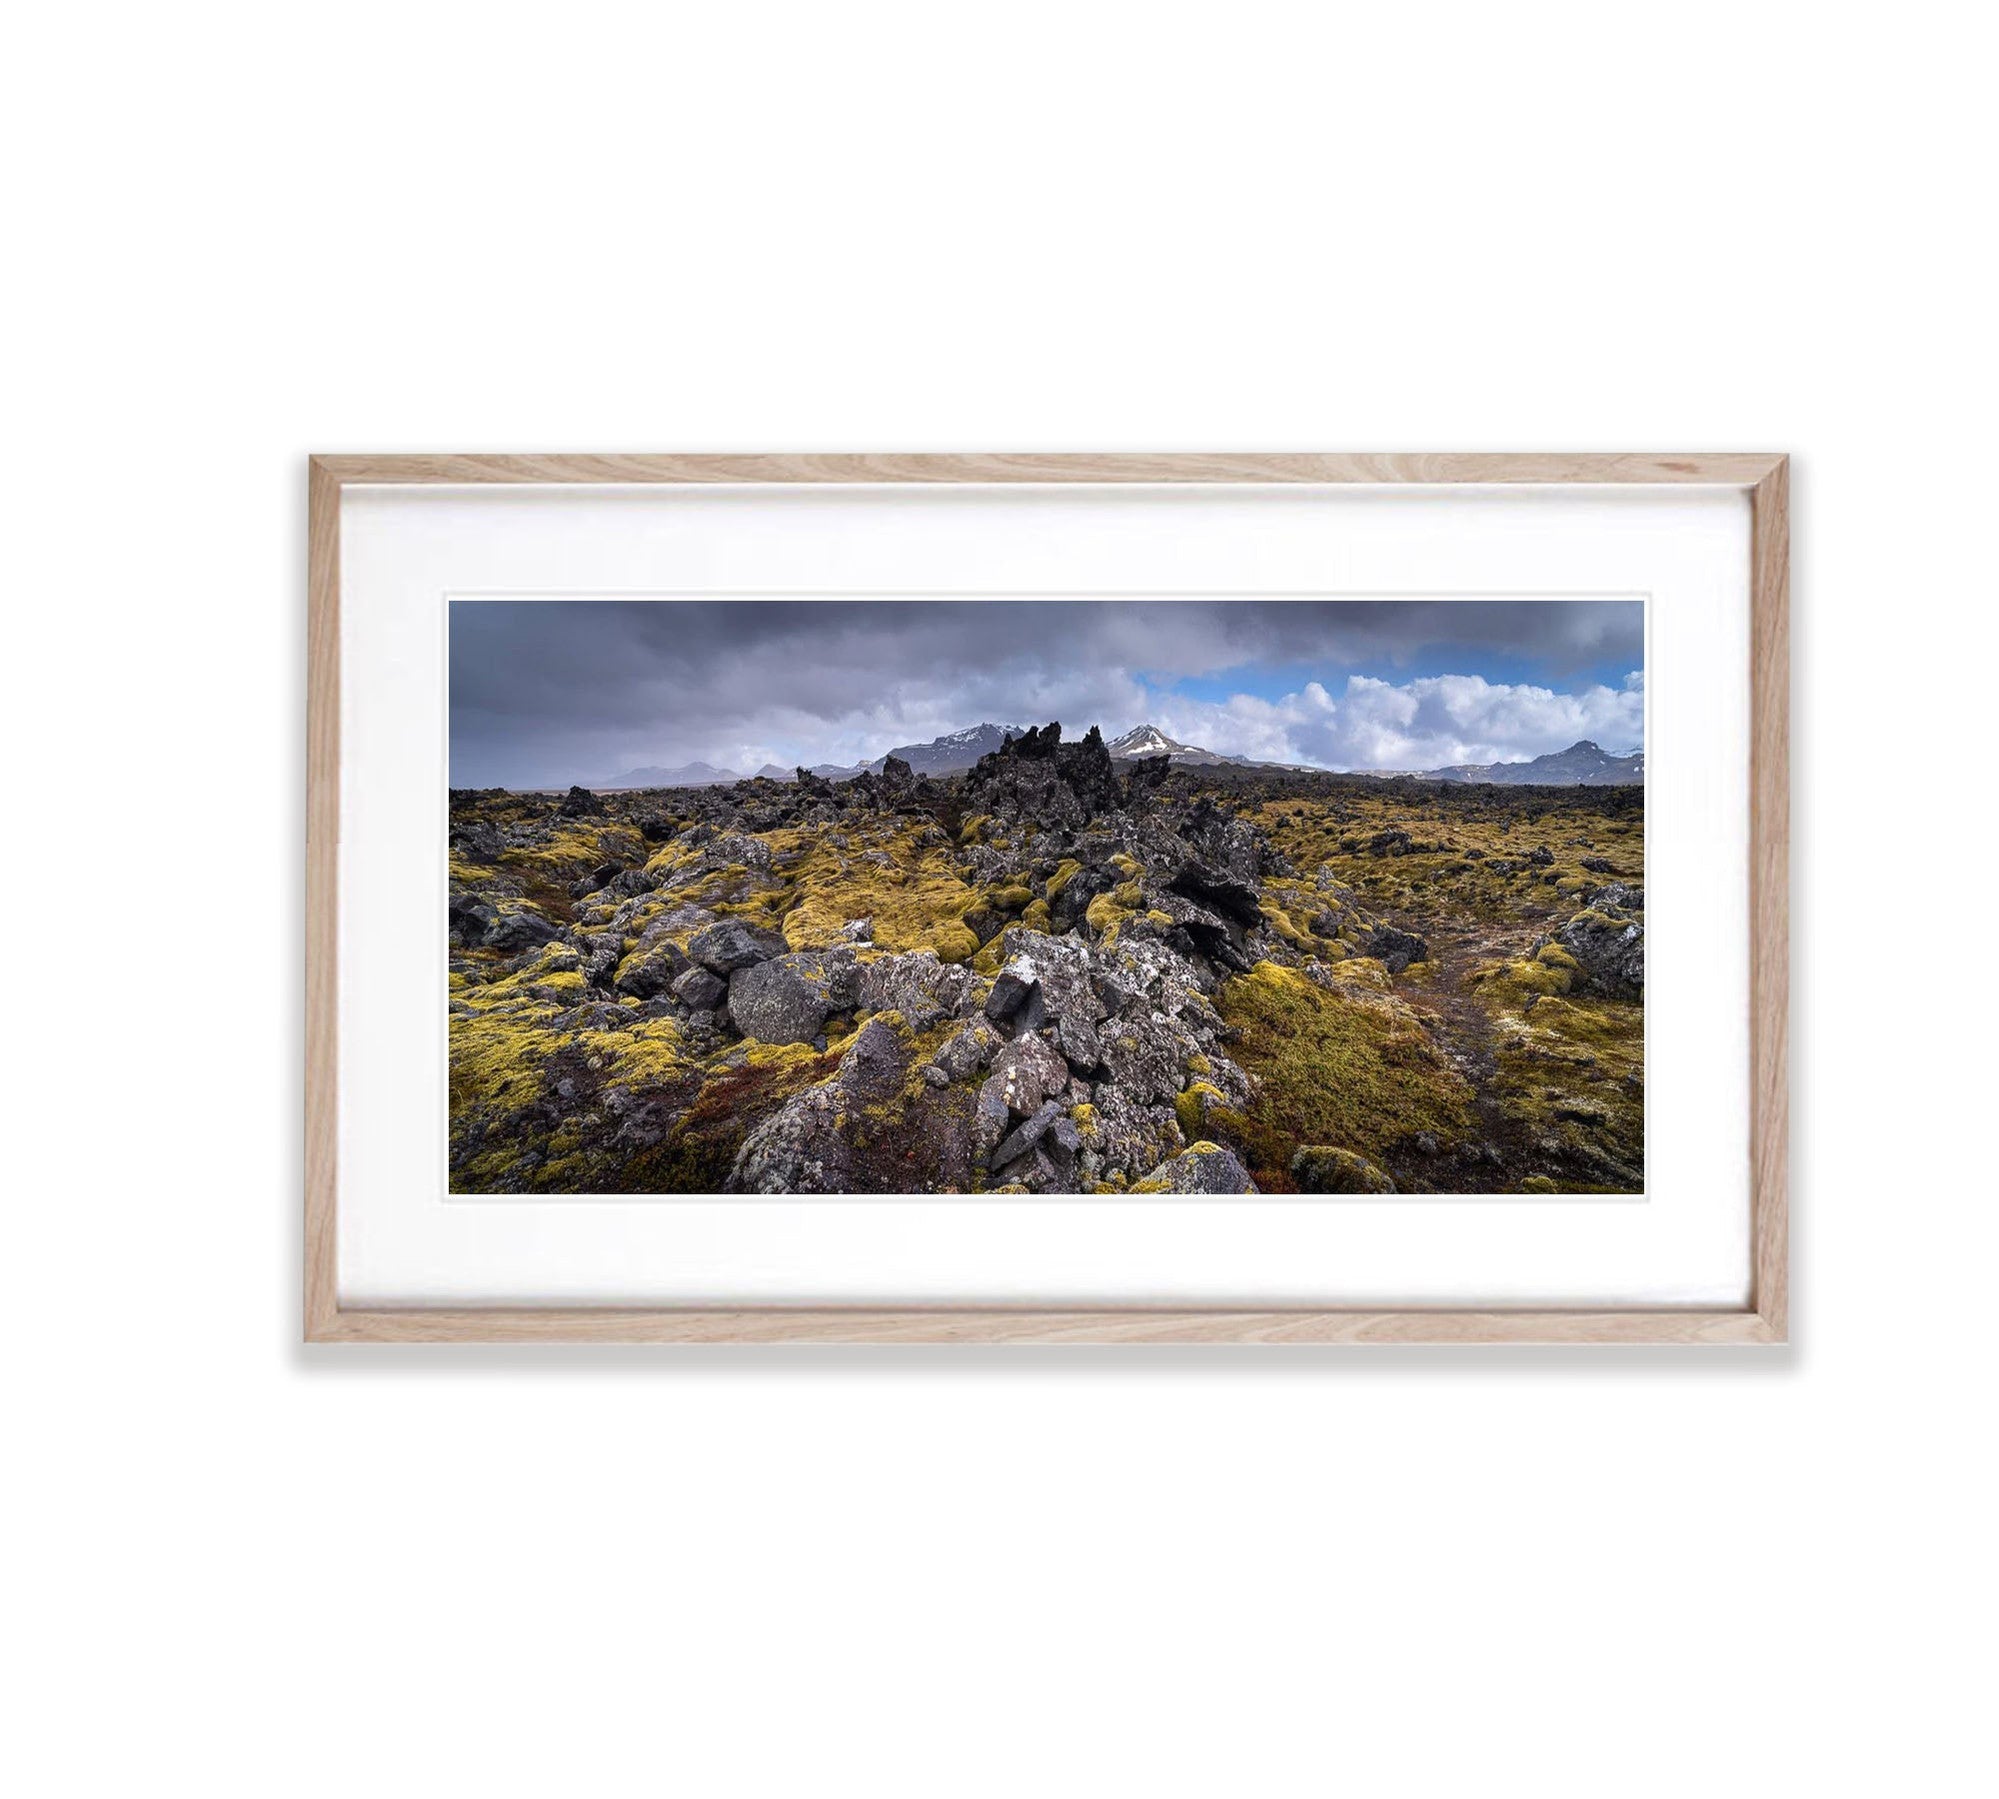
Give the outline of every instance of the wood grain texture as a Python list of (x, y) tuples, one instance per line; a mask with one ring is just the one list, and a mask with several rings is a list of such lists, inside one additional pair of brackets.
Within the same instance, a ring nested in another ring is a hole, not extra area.
[[(1276, 454), (715, 455), (323, 456), (311, 460), (308, 537), (308, 727), (304, 1334), (308, 1342), (922, 1344), (1776, 1344), (1788, 1340), (1788, 458), (1735, 452), (1690, 455)], [(1751, 630), (1751, 1133), (1752, 1301), (1746, 1310), (1249, 1310), (1218, 1308), (469, 1309), (341, 1310), (337, 1295), (337, 952), (340, 747), (339, 552), (341, 491), (348, 486), (424, 484), (831, 483), (1063, 483), (1713, 484), (1747, 489), (1752, 507)]]
[(1789, 459), (1782, 459), (1752, 489), (1750, 961), (1752, 1304), (1779, 1342), (1789, 1339), (1788, 1129), (1789, 665)]
[(1749, 487), (1763, 479), (1780, 459), (1769, 454), (1728, 452), (1679, 455), (1386, 453), (1382, 454), (1278, 453), (740, 454), (328, 455), (314, 462), (343, 485), (583, 483), (810, 484), (869, 483), (962, 484), (1084, 482), (1107, 484), (1179, 483), (1212, 484), (1501, 483), (1713, 484)]
[(1121, 1308), (1101, 1310), (855, 1308), (695, 1310), (539, 1309), (425, 1309), (337, 1312), (310, 1340), (332, 1342), (943, 1344), (1113, 1345), (1118, 1344), (1760, 1344), (1775, 1341), (1765, 1321), (1754, 1311), (1398, 1311), (1153, 1309)]
[(304, 1312), (308, 1338), (322, 1334), (337, 1320), (337, 1197), (338, 851), (340, 824), (340, 681), (339, 602), (340, 483), (317, 461), (308, 472), (308, 576), (306, 906), (304, 1157)]

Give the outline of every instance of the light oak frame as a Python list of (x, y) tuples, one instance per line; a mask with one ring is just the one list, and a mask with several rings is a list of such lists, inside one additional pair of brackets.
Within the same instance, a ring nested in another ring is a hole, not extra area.
[[(1774, 454), (1272, 454), (554, 455), (315, 456), (309, 465), (306, 1019), (304, 1166), (304, 1337), (311, 1342), (870, 1343), (1401, 1343), (1780, 1344), (1788, 1341), (1788, 565), (1788, 457)], [(1751, 634), (1750, 877), (1746, 906), (1750, 945), (1752, 1291), (1743, 1310), (1042, 1308), (564, 1308), (342, 1309), (337, 1294), (337, 939), (340, 743), (340, 501), (346, 487), (395, 484), (856, 483), (1061, 483), (1706, 484), (1741, 487), (1752, 504)]]

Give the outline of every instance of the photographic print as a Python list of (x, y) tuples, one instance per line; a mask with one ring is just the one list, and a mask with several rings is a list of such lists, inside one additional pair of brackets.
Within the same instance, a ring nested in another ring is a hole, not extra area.
[(1644, 1191), (1645, 603), (1637, 599), (1370, 600), (1200, 597), (1145, 599), (454, 599), (449, 602), (449, 1189), (456, 1195), (886, 1194), (947, 1196), (1640, 1194)]

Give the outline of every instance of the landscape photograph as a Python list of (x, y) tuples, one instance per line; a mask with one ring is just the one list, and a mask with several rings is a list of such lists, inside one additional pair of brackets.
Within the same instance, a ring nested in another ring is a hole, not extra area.
[(1644, 1190), (1645, 604), (1629, 599), (468, 599), (449, 602), (448, 960), (449, 1190), (456, 1195), (1356, 1196), (1641, 1194)]

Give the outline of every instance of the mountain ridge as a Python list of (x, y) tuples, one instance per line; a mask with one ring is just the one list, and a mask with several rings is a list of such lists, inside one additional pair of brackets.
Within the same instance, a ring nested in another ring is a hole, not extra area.
[(645, 766), (633, 768), (605, 785), (606, 791), (624, 788), (689, 787), (733, 784), (746, 778), (734, 770), (697, 760), (677, 767)]
[(1642, 783), (1644, 776), (1644, 753), (1642, 749), (1621, 757), (1612, 755), (1591, 739), (1581, 739), (1565, 749), (1544, 754), (1524, 761), (1481, 764), (1460, 764), (1427, 771), (1422, 778), (1471, 783), (1514, 785), (1621, 785)]
[[(1381, 778), (1405, 778), (1463, 784), (1628, 785), (1644, 781), (1644, 750), (1616, 757), (1591, 739), (1580, 739), (1566, 748), (1521, 761), (1457, 764), (1425, 770), (1355, 770)], [(969, 771), (982, 756), (1027, 733), (1024, 727), (985, 721), (919, 745), (904, 745), (853, 765), (815, 764), (807, 772), (822, 778), (844, 782), (865, 773), (879, 774), (890, 757), (902, 759), (916, 775), (949, 775)], [(1133, 728), (1105, 745), (1114, 761), (1134, 761), (1167, 754), (1175, 766), (1325, 772), (1302, 764), (1269, 762), (1214, 751), (1175, 739), (1149, 722)], [(677, 767), (645, 766), (629, 770), (604, 789), (728, 786), (747, 779), (795, 780), (795, 771), (767, 761), (752, 777), (698, 759)]]
[(970, 768), (984, 755), (1002, 747), (1006, 742), (1026, 735), (1027, 727), (985, 721), (919, 745), (902, 745), (859, 765), (851, 772), (880, 772), (890, 756), (904, 760), (917, 775), (961, 772)]

